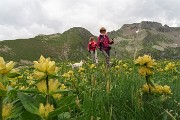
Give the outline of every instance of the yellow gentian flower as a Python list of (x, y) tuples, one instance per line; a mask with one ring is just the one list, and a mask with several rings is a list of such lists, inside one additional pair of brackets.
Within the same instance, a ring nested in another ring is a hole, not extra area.
[(2, 118), (5, 119), (10, 115), (13, 108), (13, 105), (9, 103), (8, 103), (4, 105), (3, 104), (2, 113)]
[(120, 67), (121, 66), (117, 65), (116, 64), (115, 69), (120, 69)]
[(0, 59), (0, 74), (7, 74), (9, 72), (14, 68), (15, 62), (11, 61), (7, 63), (6, 64), (4, 60), (1, 56)]
[(135, 60), (135, 64), (144, 65), (146, 65), (146, 67), (154, 67), (152, 66), (156, 65), (155, 60), (151, 58), (151, 56), (145, 54), (144, 56), (140, 57), (140, 56)]
[(54, 94), (52, 95), (55, 99), (59, 99), (63, 96), (59, 93)]
[(143, 85), (142, 90), (144, 93), (149, 93), (149, 85), (147, 83)]
[[(49, 82), (49, 92), (53, 92), (57, 90), (60, 85), (59, 81), (57, 80), (50, 79), (48, 82)], [(37, 86), (36, 84), (38, 90), (41, 92), (46, 93), (47, 92), (47, 88), (46, 81), (44, 80), (42, 81), (38, 83), (37, 82)]]
[(74, 76), (73, 75), (74, 72), (71, 70), (69, 70), (68, 73), (70, 76)]
[(165, 67), (165, 71), (170, 70), (174, 68), (175, 68), (175, 63), (173, 62), (169, 62)]
[(45, 77), (47, 75), (43, 72), (41, 72), (36, 70), (35, 72), (34, 70), (33, 77), (36, 79), (41, 79)]
[(80, 67), (78, 71), (80, 73), (81, 73), (85, 72), (85, 69), (81, 67)]
[(162, 94), (163, 92), (163, 86), (159, 85), (155, 85), (155, 92), (159, 94)]
[(153, 73), (150, 69), (145, 66), (141, 66), (138, 71), (140, 75), (144, 76), (149, 75), (151, 75)]
[(96, 68), (95, 64), (91, 64), (90, 67), (90, 69)]
[(39, 108), (39, 115), (43, 118), (47, 118), (49, 113), (53, 111), (54, 111), (54, 106), (49, 104), (49, 103), (44, 106), (43, 103), (40, 103)]
[(46, 81), (42, 81), (38, 83), (37, 82), (37, 86), (36, 84), (38, 90), (41, 92), (46, 93), (47, 92)]
[(170, 88), (170, 86), (164, 85), (163, 90), (164, 93), (167, 94), (172, 94), (172, 92)]
[(6, 89), (4, 85), (0, 82), (0, 89), (6, 91)]
[(49, 91), (52, 92), (56, 91), (60, 85), (59, 81), (57, 80), (50, 79), (49, 82)]
[(55, 61), (50, 61), (50, 58), (45, 58), (41, 55), (40, 59), (38, 60), (40, 61), (34, 61), (34, 68), (49, 75), (52, 74), (53, 74), (57, 71), (55, 63)]
[(70, 78), (71, 75), (69, 73), (65, 73), (61, 76), (65, 78)]
[(63, 84), (62, 83), (60, 89), (63, 90), (67, 89), (65, 88), (67, 87)]

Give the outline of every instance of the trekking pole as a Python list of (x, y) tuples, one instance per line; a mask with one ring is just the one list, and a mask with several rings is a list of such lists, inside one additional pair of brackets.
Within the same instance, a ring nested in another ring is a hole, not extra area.
[[(114, 50), (116, 60), (117, 58), (117, 53), (115, 47), (114, 48), (115, 52)], [(114, 38), (112, 40), (114, 43)]]

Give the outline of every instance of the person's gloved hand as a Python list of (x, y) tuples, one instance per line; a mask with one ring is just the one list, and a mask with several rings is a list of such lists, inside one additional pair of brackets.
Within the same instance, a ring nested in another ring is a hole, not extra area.
[(111, 42), (112, 45), (114, 43), (114, 39), (112, 39)]

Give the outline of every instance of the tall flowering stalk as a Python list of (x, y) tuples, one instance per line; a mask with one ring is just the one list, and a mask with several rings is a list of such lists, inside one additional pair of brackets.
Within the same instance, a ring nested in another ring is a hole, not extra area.
[[(6, 85), (7, 87), (8, 81), (7, 76), (6, 75), (14, 68), (15, 62), (11, 61), (7, 63), (4, 61), (3, 57), (0, 57), (0, 85), (1, 83), (0, 87), (1, 85), (0, 89), (3, 90), (5, 90)], [(2, 120), (2, 110), (3, 104), (2, 106), (3, 102), (3, 96), (0, 96), (0, 120)]]
[(46, 102), (48, 105), (49, 101), (49, 75), (51, 75), (55, 73), (57, 68), (55, 64), (55, 61), (50, 61), (50, 58), (45, 58), (41, 55), (39, 60), (38, 61), (34, 61), (34, 68), (36, 69), (35, 74), (36, 76), (41, 77), (45, 77), (46, 89)]
[(151, 91), (150, 88), (155, 86), (153, 84), (150, 80), (150, 77), (153, 73), (153, 68), (156, 64), (155, 60), (153, 59), (152, 58), (152, 57), (148, 55), (145, 55), (141, 57), (140, 55), (135, 61), (135, 64), (139, 65), (140, 67), (138, 71), (140, 75), (145, 76), (146, 81), (148, 86), (149, 86), (149, 93)]

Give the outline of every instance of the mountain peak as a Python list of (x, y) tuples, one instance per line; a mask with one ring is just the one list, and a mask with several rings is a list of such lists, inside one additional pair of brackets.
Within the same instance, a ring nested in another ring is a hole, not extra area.
[(175, 30), (167, 25), (164, 25), (164, 27), (161, 23), (150, 21), (143, 21), (139, 23), (128, 24), (124, 24), (121, 29), (124, 30), (122, 29), (127, 29), (128, 28), (136, 30), (141, 29), (145, 29), (154, 30), (162, 32), (167, 32)]
[(164, 25), (164, 27), (161, 23), (149, 21), (142, 21), (139, 25), (140, 28), (143, 29), (152, 29), (163, 32), (168, 32), (173, 30), (167, 25)]
[(88, 30), (82, 27), (73, 27), (69, 29), (65, 32), (70, 31), (86, 31), (90, 32)]

